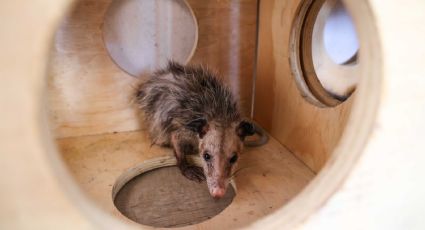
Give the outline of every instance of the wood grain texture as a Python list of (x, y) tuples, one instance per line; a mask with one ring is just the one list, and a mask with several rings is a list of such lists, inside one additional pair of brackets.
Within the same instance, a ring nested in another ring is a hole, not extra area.
[(166, 66), (168, 61), (171, 60), (185, 64), (190, 60), (197, 46), (198, 34), (197, 22), (194, 14), (191, 8), (185, 0), (121, 0), (111, 2), (104, 16), (104, 21), (102, 27), (104, 44), (110, 56), (114, 61), (118, 65), (126, 72), (136, 77), (145, 77), (160, 67)]
[(235, 196), (235, 192), (230, 185), (225, 196), (219, 200), (215, 200), (209, 193), (206, 182), (199, 183), (186, 179), (180, 172), (179, 168), (174, 166), (155, 169), (142, 174), (132, 179), (120, 190), (115, 198), (114, 203), (118, 210), (133, 221), (146, 225), (156, 227), (181, 227), (196, 224), (212, 218), (218, 214), (230, 204)]
[[(127, 74), (114, 64), (104, 46), (102, 39), (102, 26), (104, 15), (112, 0), (79, 0), (61, 24), (56, 34), (51, 56), (51, 62), (49, 68), (49, 85), (48, 90), (49, 106), (54, 131), (58, 137), (65, 137), (137, 130), (141, 128), (137, 118), (136, 110), (132, 104), (131, 95), (137, 80)], [(188, 1), (194, 12), (199, 24), (199, 34), (198, 45), (191, 62), (208, 66), (221, 73), (236, 95), (240, 97), (242, 109), (248, 115), (251, 108), (252, 86), (256, 25), (256, 0), (224, 1), (209, 1)]]
[[(291, 175), (291, 167), (299, 168), (298, 161), (278, 161), (292, 155), (279, 153), (281, 147), (264, 146), (261, 157), (252, 150), (245, 155), (247, 162), (261, 162), (249, 173), (240, 175), (246, 190), (253, 188), (269, 189), (277, 185), (282, 186), (276, 193), (264, 195), (254, 191), (250, 192), (256, 201), (253, 205), (264, 218), (253, 220), (250, 229), (424, 229), (425, 225), (423, 216), (425, 187), (423, 181), (425, 156), (423, 141), (425, 125), (424, 93), (425, 83), (423, 63), (425, 50), (424, 39), (425, 3), (417, 0), (405, 0), (402, 5), (398, 0), (344, 0), (359, 30), (361, 55), (366, 64), (360, 68), (361, 79), (356, 91), (356, 98), (353, 102), (352, 112), (343, 135), (329, 162), (303, 191), (290, 191), (290, 195), (297, 194), (282, 207), (267, 213), (267, 203), (280, 203), (288, 194), (283, 183), (290, 184), (292, 176), (282, 177), (278, 175)], [(46, 80), (46, 67), (50, 58), (48, 52), (55, 29), (67, 11), (71, 9), (71, 0), (0, 1), (0, 14), (4, 20), (0, 20), (0, 64), (0, 103), (2, 110), (0, 117), (0, 164), (1, 170), (0, 229), (147, 229), (112, 216), (92, 203), (96, 198), (88, 198), (65, 168), (56, 148), (52, 144), (54, 137), (49, 133), (47, 116), (41, 112), (46, 105), (42, 94)], [(118, 162), (106, 163), (108, 158), (125, 159), (127, 149), (118, 154), (109, 154), (114, 145), (109, 145), (105, 135), (104, 159), (87, 154), (84, 161), (75, 160), (73, 164), (83, 164), (87, 167), (75, 172), (80, 182), (83, 175), (92, 169), (92, 175), (102, 174), (102, 181), (96, 181), (100, 186), (109, 185), (104, 180), (109, 174), (111, 179), (122, 172), (122, 167), (129, 167), (130, 163), (117, 167)], [(81, 138), (67, 148), (76, 150), (80, 148), (95, 149), (96, 136), (86, 142)], [(192, 227), (198, 229), (224, 228), (227, 222), (215, 225), (200, 224)], [(233, 203), (246, 207), (243, 211), (249, 210), (250, 200), (238, 199), (238, 195)], [(260, 177), (271, 166), (277, 170), (265, 175), (274, 177), (273, 183)], [(279, 11), (290, 5), (288, 1), (275, 1), (275, 9)], [(254, 219), (247, 213), (239, 213), (247, 219)], [(101, 169), (107, 164), (110, 171)], [(207, 223), (216, 223), (213, 218)]]
[(192, 59), (191, 63), (202, 63), (209, 66), (214, 69), (218, 70), (225, 78), (235, 94), (239, 95), (243, 111), (246, 116), (250, 115), (252, 100), (253, 76), (255, 59), (257, 7), (257, 0), (222, 0), (218, 1), (210, 0), (205, 1), (193, 0), (187, 0), (192, 7), (195, 14), (198, 20), (199, 34), (198, 47)]
[(320, 108), (310, 103), (302, 97), (293, 76), (289, 60), (291, 51), (290, 42), (291, 27), (301, 1), (288, 1), (284, 4), (274, 0), (261, 1), (260, 10), (260, 26), (258, 66), (256, 84), (254, 119), (267, 130), (281, 143), (317, 173), (326, 162), (337, 144), (344, 130), (355, 94), (339, 106), (330, 108)]
[[(52, 162), (56, 162), (59, 167), (63, 163), (48, 154), (54, 151), (49, 141), (49, 137), (41, 111), (44, 106), (44, 99), (42, 95), (42, 90), (45, 83), (45, 68), (48, 63), (48, 52), (54, 27), (69, 6), (69, 1), (63, 0), (37, 0), (29, 2), (25, 0), (19, 0), (8, 2), (0, 1), (0, 14), (2, 18), (0, 22), (0, 45), (2, 52), (0, 52), (0, 104), (3, 111), (0, 115), (0, 166), (3, 172), (0, 178), (0, 204), (0, 229), (36, 229), (57, 228), (90, 230), (92, 226), (63, 190), (62, 183), (68, 181), (69, 175), (60, 170), (55, 170)], [(63, 175), (62, 181), (57, 179)]]
[[(239, 167), (244, 169), (234, 178), (237, 189), (237, 194), (232, 203), (222, 212), (213, 218), (201, 223), (186, 227), (192, 229), (201, 229), (213, 227), (226, 229), (247, 226), (262, 217), (273, 212), (281, 207), (300, 191), (314, 176), (313, 172), (291, 154), (277, 142), (271, 138), (268, 144), (259, 148), (247, 148), (241, 157)], [(135, 167), (144, 162), (160, 157), (174, 157), (171, 149), (150, 145), (149, 139), (146, 132), (135, 131), (110, 134), (64, 138), (57, 140), (64, 159), (76, 180), (88, 197), (104, 210), (124, 221), (129, 222), (117, 209), (114, 205), (111, 196), (114, 184), (120, 176), (128, 170)]]
[(53, 48), (51, 54), (51, 60), (49, 74), (48, 97), (53, 129), (58, 137), (86, 135), (99, 133), (132, 130), (140, 128), (135, 110), (131, 103), (132, 85), (136, 84), (136, 78), (130, 76), (113, 63), (103, 44), (101, 26), (103, 22), (103, 16), (111, 1), (107, 0), (96, 1), (92, 0), (82, 0), (76, 2), (74, 7), (61, 24), (56, 34)]

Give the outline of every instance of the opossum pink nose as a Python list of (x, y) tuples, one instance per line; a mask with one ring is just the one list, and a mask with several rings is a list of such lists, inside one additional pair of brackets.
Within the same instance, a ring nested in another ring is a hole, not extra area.
[(213, 188), (211, 192), (211, 195), (215, 198), (221, 198), (225, 195), (225, 191), (226, 192), (224, 188)]

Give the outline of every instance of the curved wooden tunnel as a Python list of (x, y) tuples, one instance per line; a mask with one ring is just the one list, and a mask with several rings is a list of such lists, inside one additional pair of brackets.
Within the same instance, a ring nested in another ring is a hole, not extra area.
[[(146, 43), (159, 48), (150, 51), (155, 58), (146, 68), (148, 72), (161, 65), (165, 57), (185, 53), (175, 59), (207, 65), (221, 73), (234, 92), (239, 95), (243, 110), (269, 133), (270, 139), (266, 146), (247, 148), (239, 165), (249, 168), (233, 179), (238, 192), (230, 205), (216, 216), (200, 223), (184, 226), (189, 229), (244, 228), (262, 229), (319, 228), (384, 228), (390, 226), (401, 227), (405, 223), (418, 228), (425, 226), (420, 217), (425, 205), (422, 198), (424, 187), (421, 179), (424, 147), (420, 143), (425, 114), (422, 100), (425, 87), (423, 61), (425, 32), (423, 28), (425, 4), (412, 0), (400, 7), (396, 1), (354, 0), (343, 1), (356, 26), (360, 46), (356, 67), (349, 75), (359, 77), (356, 89), (346, 101), (338, 101), (320, 85), (303, 77), (315, 74), (343, 73), (338, 69), (332, 70), (313, 67), (306, 62), (307, 56), (315, 54), (314, 50), (304, 53), (309, 28), (308, 20), (326, 1), (298, 0), (284, 1), (278, 0), (204, 1), (129, 1), (121, 3), (143, 6), (142, 11), (149, 7), (156, 20), (152, 22), (147, 18), (130, 22), (151, 32), (158, 43)], [(37, 0), (28, 4), (18, 1), (0, 4), (0, 13), (9, 20), (2, 20), (0, 64), (2, 76), (1, 105), (5, 112), (1, 116), (0, 160), (3, 170), (0, 215), (0, 226), (7, 228), (64, 228), (138, 229), (149, 227), (132, 222), (118, 211), (113, 202), (117, 189), (134, 176), (148, 169), (175, 164), (171, 150), (151, 145), (131, 100), (132, 87), (137, 80), (105, 48), (116, 41), (110, 33), (105, 36), (105, 15), (112, 0), (45, 1)], [(117, 16), (125, 24), (132, 13)], [(169, 19), (184, 14), (182, 21)], [(132, 41), (124, 33), (124, 41)], [(154, 28), (169, 28), (157, 32)], [(169, 32), (182, 27), (177, 33)]]

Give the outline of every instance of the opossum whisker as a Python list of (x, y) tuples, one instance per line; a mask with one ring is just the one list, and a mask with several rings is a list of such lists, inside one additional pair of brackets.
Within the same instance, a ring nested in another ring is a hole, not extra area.
[(243, 170), (248, 169), (254, 167), (252, 166), (245, 166), (247, 167), (242, 167), (237, 169), (236, 171), (235, 169), (235, 173), (234, 171), (230, 176), (231, 180), (232, 179), (236, 176), (237, 176), (237, 174), (241, 172)]

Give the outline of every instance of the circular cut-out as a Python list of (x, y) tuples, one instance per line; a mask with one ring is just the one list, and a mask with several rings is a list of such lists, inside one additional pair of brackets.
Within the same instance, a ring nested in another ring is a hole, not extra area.
[(171, 59), (185, 64), (193, 54), (197, 44), (198, 30), (196, 19), (190, 7), (185, 0), (115, 0), (111, 4), (105, 16), (103, 28), (103, 35), (106, 48), (115, 63), (128, 73), (137, 77), (149, 74), (154, 70), (165, 65), (166, 62)]
[(175, 166), (169, 166), (156, 169), (149, 171), (137, 176), (124, 185), (118, 192), (115, 197), (114, 202), (119, 211), (130, 219), (141, 224), (157, 227), (179, 227), (198, 223), (209, 219), (218, 214), (228, 206), (232, 201), (235, 195), (235, 191), (231, 185), (229, 185), (226, 195), (222, 198), (218, 200), (213, 199), (209, 193), (206, 183), (199, 183), (189, 180), (181, 175), (179, 169)]
[[(308, 101), (321, 107), (328, 107), (337, 106), (348, 98), (354, 90), (359, 80), (359, 72), (360, 56), (358, 56), (358, 49), (357, 38), (354, 38), (353, 45), (349, 42), (342, 42), (338, 45), (344, 46), (348, 46), (344, 52), (342, 48), (334, 47), (333, 51), (339, 55), (336, 61), (330, 56), (329, 50), (326, 46), (327, 42), (324, 40), (328, 37), (343, 39), (338, 32), (332, 33), (329, 28), (326, 31), (326, 26), (331, 27), (329, 20), (339, 19), (331, 14), (348, 14), (340, 0), (318, 0), (316, 1), (309, 1), (303, 5), (300, 16), (295, 22), (292, 33), (292, 46), (296, 48), (291, 54), (291, 64), (298, 86), (302, 93)], [(349, 27), (342, 30), (354, 30), (352, 23), (343, 23), (342, 27)], [(357, 37), (355, 30), (351, 36)], [(327, 44), (331, 46), (336, 44)]]

